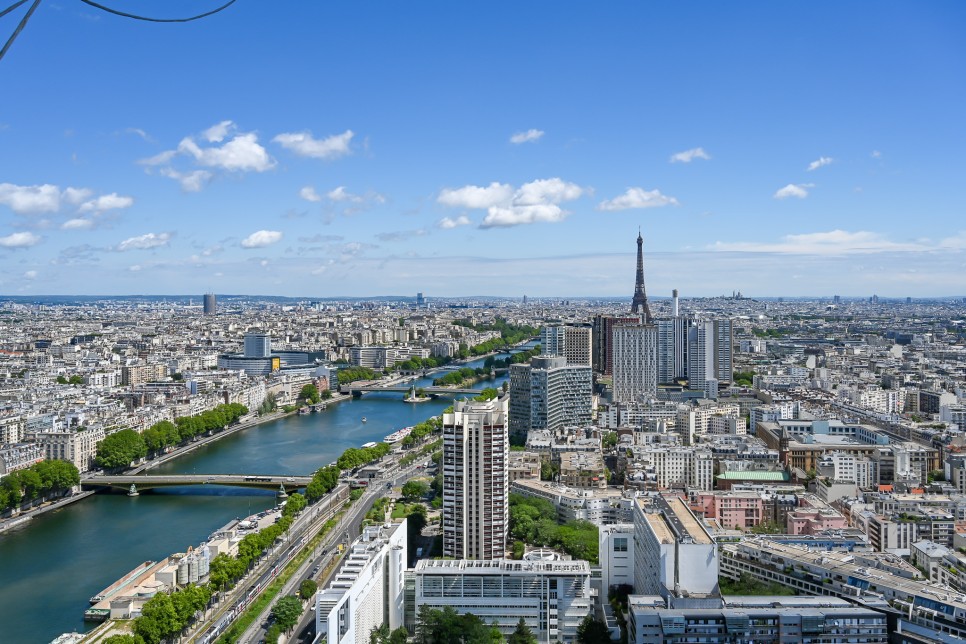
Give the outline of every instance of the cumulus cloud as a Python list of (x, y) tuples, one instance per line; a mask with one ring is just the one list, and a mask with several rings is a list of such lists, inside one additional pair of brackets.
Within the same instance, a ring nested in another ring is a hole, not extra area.
[(437, 226), (442, 229), (450, 229), (462, 226), (470, 225), (472, 222), (466, 215), (460, 215), (454, 219), (449, 217), (444, 217), (437, 222)]
[(131, 272), (137, 272), (142, 270), (142, 266), (140, 265), (137, 264), (129, 266), (127, 270)]
[(94, 225), (93, 220), (84, 218), (73, 218), (63, 223), (60, 227), (63, 230), (78, 230), (91, 229)]
[(169, 163), (177, 153), (177, 150), (166, 150), (168, 151), (163, 151), (151, 157), (138, 160), (137, 163), (146, 166), (157, 166)]
[(333, 135), (323, 139), (315, 139), (309, 131), (293, 133), (282, 133), (274, 137), (272, 141), (279, 144), (298, 155), (311, 158), (330, 159), (341, 157), (350, 153), (350, 144), (355, 132), (347, 130), (341, 134)]
[(314, 187), (310, 186), (304, 186), (299, 192), (299, 196), (303, 199), (307, 201), (314, 202), (318, 202), (322, 200), (322, 198), (316, 191)]
[(275, 162), (269, 155), (266, 149), (259, 144), (255, 133), (243, 133), (235, 136), (230, 140), (222, 145), (202, 148), (190, 137), (185, 137), (178, 146), (178, 152), (192, 157), (199, 165), (223, 169), (229, 171), (248, 171), (263, 172), (271, 169), (275, 166)]
[(442, 190), (437, 200), (441, 204), (449, 206), (476, 209), (483, 209), (510, 201), (514, 191), (511, 185), (493, 182), (488, 186), (484, 187), (469, 185), (456, 189), (446, 189)]
[(278, 231), (261, 230), (253, 233), (240, 242), (243, 248), (262, 248), (271, 245), (280, 241), (283, 236), (282, 232)]
[[(487, 210), (487, 214), (480, 225), (481, 228), (504, 227), (541, 222), (556, 222), (561, 220), (568, 214), (558, 204), (576, 199), (584, 193), (584, 189), (577, 185), (557, 178), (531, 181), (514, 190), (512, 186), (495, 182), (486, 187), (471, 185), (456, 189), (444, 189), (436, 200), (443, 205)], [(446, 223), (456, 223), (453, 219)]]
[(38, 272), (35, 270), (28, 270), (23, 274), (23, 278), (27, 280), (35, 280), (38, 276)]
[(809, 195), (808, 189), (814, 187), (814, 184), (789, 184), (774, 193), (773, 197), (777, 199), (784, 199), (792, 197), (803, 199)]
[(186, 192), (198, 192), (212, 179), (213, 175), (210, 171), (200, 170), (184, 173), (177, 171), (169, 167), (163, 168), (158, 172), (164, 176), (178, 181), (182, 189)]
[(220, 142), (232, 131), (236, 128), (235, 124), (230, 120), (225, 120), (205, 130), (201, 135), (209, 142)]
[(711, 246), (712, 250), (763, 253), (813, 255), (834, 255), (865, 254), (892, 251), (927, 251), (933, 248), (924, 242), (912, 242), (900, 243), (891, 241), (881, 234), (869, 231), (857, 231), (853, 232), (837, 229), (832, 231), (789, 235), (783, 236), (779, 242), (717, 242)]
[(85, 188), (80, 188), (66, 187), (62, 194), (63, 199), (72, 205), (76, 205), (81, 203), (88, 199), (93, 194), (92, 190)]
[(146, 234), (129, 238), (121, 242), (116, 248), (117, 251), (142, 250), (150, 249), (165, 246), (167, 246), (171, 238), (171, 233), (148, 233)]
[(598, 206), (598, 210), (609, 211), (616, 211), (628, 209), (638, 209), (660, 207), (679, 204), (676, 198), (664, 195), (657, 189), (649, 191), (639, 187), (630, 187), (624, 193), (612, 199), (602, 201)]
[(0, 238), (0, 247), (9, 248), (26, 248), (38, 244), (42, 238), (30, 232), (17, 232)]
[(830, 157), (825, 157), (823, 156), (818, 159), (810, 163), (807, 168), (807, 171), (813, 171), (817, 169), (830, 164), (833, 163), (833, 159)]
[(699, 147), (676, 153), (671, 155), (670, 160), (671, 163), (689, 163), (695, 159), (711, 160), (711, 156), (701, 147)]
[(127, 208), (133, 205), (134, 199), (129, 196), (121, 196), (116, 193), (109, 194), (100, 196), (95, 199), (85, 202), (79, 207), (79, 212), (103, 212), (108, 210), (121, 209)]
[(56, 185), (48, 184), (24, 186), (8, 183), (0, 183), (0, 203), (7, 206), (16, 213), (22, 215), (27, 215), (57, 212), (60, 208), (61, 191)]
[(513, 134), (510, 138), (510, 142), (514, 144), (520, 144), (528, 142), (534, 142), (540, 139), (545, 133), (544, 131), (537, 129), (529, 129), (529, 130)]

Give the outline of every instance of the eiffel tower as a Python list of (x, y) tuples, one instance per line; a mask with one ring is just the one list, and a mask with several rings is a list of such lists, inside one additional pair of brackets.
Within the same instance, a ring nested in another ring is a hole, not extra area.
[(631, 313), (638, 313), (642, 315), (642, 322), (646, 324), (654, 321), (648, 306), (644, 282), (643, 267), (643, 239), (639, 230), (639, 235), (637, 239), (637, 264), (635, 288), (632, 303)]

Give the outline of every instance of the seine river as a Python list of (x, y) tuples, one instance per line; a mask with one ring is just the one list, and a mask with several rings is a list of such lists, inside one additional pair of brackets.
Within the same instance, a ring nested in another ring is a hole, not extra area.
[[(275, 498), (271, 493), (224, 487), (185, 488), (131, 498), (121, 494), (98, 494), (54, 512), (38, 516), (26, 524), (0, 535), (0, 640), (7, 642), (48, 642), (63, 632), (83, 632), (92, 626), (83, 622), (83, 611), (90, 606), (87, 600), (143, 561), (160, 559), (198, 544), (230, 520), (272, 507)], [(453, 401), (449, 397), (418, 404), (403, 403), (401, 394), (375, 393), (333, 404), (326, 411), (303, 416), (291, 416), (233, 434), (155, 469), (151, 473), (225, 473), (305, 475), (335, 460), (347, 448), (382, 439), (394, 431), (437, 415)], [(506, 378), (501, 377), (478, 386), (499, 386)], [(417, 385), (431, 384), (431, 378), (417, 381)], [(467, 365), (473, 367), (482, 366), (482, 360)]]

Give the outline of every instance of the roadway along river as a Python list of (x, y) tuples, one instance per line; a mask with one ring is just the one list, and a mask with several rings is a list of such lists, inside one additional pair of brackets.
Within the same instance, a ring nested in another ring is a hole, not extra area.
[[(0, 536), (0, 640), (7, 642), (47, 642), (64, 632), (89, 630), (82, 618), (90, 597), (145, 560), (156, 560), (198, 544), (234, 517), (243, 517), (274, 505), (272, 493), (232, 488), (194, 488), (168, 490), (132, 498), (119, 494), (99, 494), (37, 518)], [(438, 414), (453, 401), (449, 397), (418, 404), (402, 403), (402, 394), (370, 393), (361, 398), (330, 405), (326, 411), (303, 416), (291, 416), (231, 435), (155, 469), (151, 473), (198, 473), (307, 474), (333, 461), (347, 448), (382, 439), (385, 435)], [(478, 386), (499, 386), (506, 378), (501, 377)], [(416, 386), (431, 384), (431, 379), (422, 379)], [(482, 360), (467, 365), (473, 367), (482, 366)]]

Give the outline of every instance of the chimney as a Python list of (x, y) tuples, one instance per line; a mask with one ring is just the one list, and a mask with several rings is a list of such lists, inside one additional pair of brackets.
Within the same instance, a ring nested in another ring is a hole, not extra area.
[(673, 300), (672, 305), (672, 316), (676, 318), (679, 314), (678, 290), (673, 288), (672, 293)]

